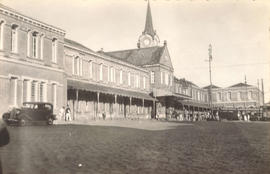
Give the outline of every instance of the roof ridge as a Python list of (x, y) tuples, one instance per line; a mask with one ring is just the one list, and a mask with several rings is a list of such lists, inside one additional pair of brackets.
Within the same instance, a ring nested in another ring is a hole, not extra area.
[(124, 51), (128, 51), (141, 50), (153, 48), (158, 47), (156, 48), (161, 48), (165, 46), (152, 46), (152, 47), (138, 48), (131, 49), (121, 50), (109, 51), (105, 51), (105, 53), (111, 53)]
[(94, 51), (88, 47), (84, 45), (83, 44), (71, 39), (69, 39), (65, 37), (64, 40), (65, 43), (72, 45), (71, 41), (72, 42), (74, 43), (72, 44), (77, 44), (72, 46), (76, 46), (76, 45), (84, 48), (85, 49), (89, 50), (87, 51), (96, 52)]

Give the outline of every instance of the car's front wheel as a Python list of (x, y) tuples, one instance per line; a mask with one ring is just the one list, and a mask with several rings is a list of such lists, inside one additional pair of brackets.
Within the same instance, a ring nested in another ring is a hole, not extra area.
[(53, 119), (52, 118), (48, 118), (47, 123), (48, 125), (52, 125), (53, 123)]

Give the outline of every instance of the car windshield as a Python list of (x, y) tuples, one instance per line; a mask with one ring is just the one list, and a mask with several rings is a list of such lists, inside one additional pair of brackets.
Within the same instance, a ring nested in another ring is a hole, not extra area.
[(34, 104), (24, 103), (23, 106), (23, 108), (34, 108)]

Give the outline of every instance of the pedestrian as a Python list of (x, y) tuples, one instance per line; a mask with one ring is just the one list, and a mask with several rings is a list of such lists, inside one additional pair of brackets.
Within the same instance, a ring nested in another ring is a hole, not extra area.
[[(0, 147), (1, 147), (8, 144), (10, 139), (8, 131), (6, 127), (6, 125), (2, 120), (1, 118), (0, 123)], [(2, 174), (3, 171), (2, 170), (1, 159), (0, 161), (0, 174)]]
[(61, 120), (65, 120), (65, 108), (66, 107), (62, 106), (59, 111), (59, 119)]
[(103, 120), (107, 119), (106, 118), (106, 113), (104, 111), (102, 114)]
[(65, 121), (71, 121), (71, 111), (69, 105), (67, 105), (65, 112)]

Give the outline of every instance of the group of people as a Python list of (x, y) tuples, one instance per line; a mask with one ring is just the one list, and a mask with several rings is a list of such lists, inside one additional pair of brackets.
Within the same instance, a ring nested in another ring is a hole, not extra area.
[(68, 104), (66, 107), (64, 106), (60, 108), (59, 115), (60, 120), (71, 121), (72, 120), (71, 115), (71, 110)]
[(250, 121), (250, 115), (251, 117), (250, 113), (247, 113), (243, 111), (241, 112), (239, 111), (237, 115), (239, 120), (246, 121)]
[(184, 111), (175, 111), (171, 116), (171, 118), (174, 118), (180, 121), (196, 121), (217, 120), (217, 122), (220, 118), (219, 119), (219, 114), (220, 113), (216, 112), (212, 114), (211, 113), (210, 111), (190, 111), (185, 109)]

